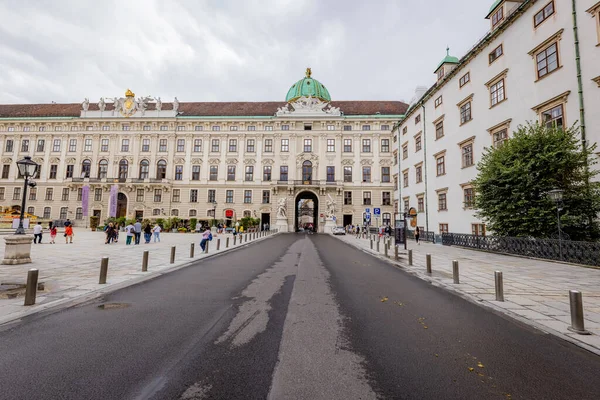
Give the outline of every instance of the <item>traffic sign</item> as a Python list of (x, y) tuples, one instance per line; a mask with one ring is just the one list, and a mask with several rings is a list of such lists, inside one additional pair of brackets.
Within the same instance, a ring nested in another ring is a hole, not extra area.
[(366, 220), (370, 220), (371, 218), (371, 214), (367, 214), (369, 213), (365, 214), (365, 218)]
[(374, 208), (373, 212), (374, 214), (374, 215), (378, 216), (382, 213), (381, 212), (380, 208)]
[(366, 208), (365, 211), (368, 215), (370, 212), (370, 208)]

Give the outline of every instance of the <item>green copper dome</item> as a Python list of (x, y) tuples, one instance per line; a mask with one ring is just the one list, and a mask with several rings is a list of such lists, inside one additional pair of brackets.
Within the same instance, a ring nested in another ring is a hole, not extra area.
[(306, 77), (295, 83), (289, 90), (286, 97), (286, 101), (290, 102), (304, 96), (307, 97), (313, 97), (329, 103), (331, 100), (330, 94), (323, 84), (311, 77), (311, 69), (307, 67), (306, 73)]
[(449, 48), (447, 48), (447, 54), (445, 58), (441, 61), (435, 70), (436, 72), (443, 64), (448, 63), (453, 64), (457, 64), (459, 63), (459, 59), (457, 57), (451, 56), (449, 54)]

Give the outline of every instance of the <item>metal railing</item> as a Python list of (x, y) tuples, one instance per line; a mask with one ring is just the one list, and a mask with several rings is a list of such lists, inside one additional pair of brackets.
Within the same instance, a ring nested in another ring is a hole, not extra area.
[(600, 266), (600, 242), (589, 242), (551, 239), (484, 236), (469, 234), (442, 233), (442, 245), (454, 246), (507, 254), (536, 258), (567, 262), (586, 265)]
[[(432, 231), (424, 231), (420, 233), (420, 241), (435, 243), (435, 233)], [(408, 229), (406, 234), (407, 238), (414, 239), (414, 230)]]

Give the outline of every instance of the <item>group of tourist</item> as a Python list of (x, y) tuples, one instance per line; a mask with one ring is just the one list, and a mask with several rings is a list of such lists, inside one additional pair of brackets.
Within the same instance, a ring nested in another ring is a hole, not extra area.
[[(142, 228), (141, 220), (138, 220), (134, 223), (130, 222), (123, 228), (126, 236), (126, 245), (130, 245), (134, 242), (134, 245), (139, 245), (141, 241), (141, 234), (144, 233), (145, 244), (150, 244), (153, 235), (154, 239), (154, 242), (160, 242), (160, 233), (163, 229), (156, 223), (153, 227), (149, 222)], [(118, 224), (113, 224), (111, 221), (104, 229), (106, 235), (105, 244), (117, 243), (118, 241), (120, 228)]]
[[(73, 244), (73, 236), (74, 236), (72, 224), (69, 218), (64, 223), (64, 235), (66, 244)], [(33, 228), (34, 239), (33, 242), (35, 244), (41, 244), (44, 230), (40, 221)], [(50, 240), (49, 244), (55, 244), (55, 241), (58, 231), (56, 226), (51, 220), (48, 225), (48, 230), (50, 234)]]

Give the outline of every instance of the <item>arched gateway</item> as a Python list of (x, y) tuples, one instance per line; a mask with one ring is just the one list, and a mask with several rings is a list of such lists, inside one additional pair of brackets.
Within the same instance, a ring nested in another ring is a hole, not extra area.
[(301, 191), (295, 198), (295, 213), (294, 226), (296, 233), (300, 228), (311, 229), (315, 232), (318, 232), (318, 218), (319, 202), (318, 197), (313, 191)]

